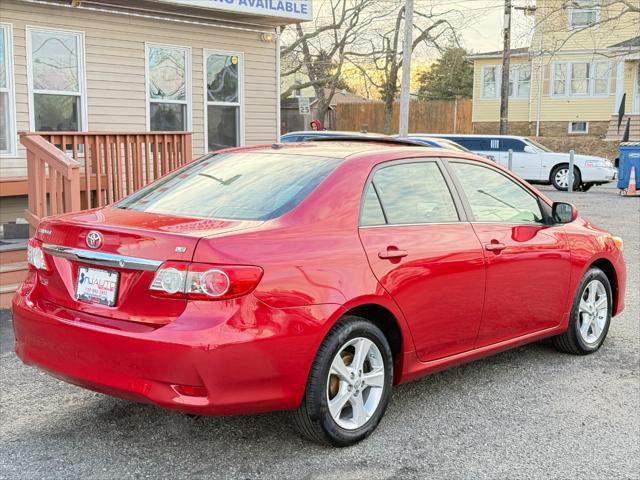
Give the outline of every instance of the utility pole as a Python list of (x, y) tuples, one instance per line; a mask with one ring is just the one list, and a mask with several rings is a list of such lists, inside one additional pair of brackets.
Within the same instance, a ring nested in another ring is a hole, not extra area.
[(511, 0), (505, 0), (504, 19), (503, 42), (502, 72), (501, 79), (500, 102), (500, 135), (506, 135), (508, 128), (508, 107), (509, 87), (510, 53), (511, 23), (511, 14), (512, 4)]
[(399, 135), (402, 139), (408, 137), (409, 117), (410, 93), (410, 83), (411, 63), (413, 36), (413, 0), (406, 0), (405, 9), (403, 52), (403, 60), (400, 99), (399, 130)]

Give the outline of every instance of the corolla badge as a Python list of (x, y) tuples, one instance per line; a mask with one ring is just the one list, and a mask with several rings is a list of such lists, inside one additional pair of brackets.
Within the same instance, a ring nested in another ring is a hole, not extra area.
[(89, 231), (86, 238), (86, 242), (87, 246), (93, 249), (97, 249), (101, 247), (103, 243), (103, 238), (102, 234), (96, 231)]

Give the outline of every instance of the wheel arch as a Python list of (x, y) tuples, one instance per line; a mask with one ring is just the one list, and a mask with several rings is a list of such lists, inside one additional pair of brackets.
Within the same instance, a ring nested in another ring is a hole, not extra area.
[(594, 267), (600, 269), (607, 277), (611, 286), (613, 300), (612, 311), (615, 316), (618, 309), (619, 295), (619, 284), (616, 270), (612, 262), (606, 258), (602, 257), (590, 263), (586, 271)]
[(355, 306), (345, 311), (343, 315), (354, 315), (366, 319), (378, 327), (383, 333), (389, 342), (389, 346), (396, 359), (403, 350), (403, 342), (405, 341), (401, 327), (395, 315), (388, 309), (380, 304), (372, 303), (367, 303)]
[[(551, 169), (549, 175), (549, 181), (553, 186), (553, 179), (555, 175), (556, 170), (561, 167), (565, 166), (568, 167), (569, 163), (564, 161), (554, 165)], [(582, 179), (582, 171), (580, 167), (574, 163), (574, 169), (576, 169), (580, 175), (580, 179)]]

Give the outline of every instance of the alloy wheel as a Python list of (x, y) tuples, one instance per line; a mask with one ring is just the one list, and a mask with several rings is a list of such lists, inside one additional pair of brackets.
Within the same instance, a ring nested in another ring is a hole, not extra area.
[(595, 279), (588, 283), (584, 290), (580, 299), (579, 310), (579, 333), (583, 341), (588, 344), (593, 344), (598, 342), (603, 332), (607, 322), (608, 312), (608, 304), (609, 300), (607, 294), (604, 284), (599, 280)]
[(346, 430), (355, 430), (366, 424), (380, 405), (385, 383), (385, 373), (383, 356), (374, 342), (365, 337), (358, 337), (350, 340), (339, 349), (331, 364), (327, 382), (327, 401), (330, 414), (337, 425)]

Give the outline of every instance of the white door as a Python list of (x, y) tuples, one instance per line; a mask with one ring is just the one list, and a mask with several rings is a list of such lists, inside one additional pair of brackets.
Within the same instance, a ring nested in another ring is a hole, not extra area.
[(512, 172), (526, 180), (541, 180), (541, 153), (533, 151), (526, 151), (527, 144), (522, 140), (515, 138), (502, 138), (500, 141), (501, 159), (502, 158), (501, 164), (508, 168), (509, 150), (513, 150), (512, 163)]

